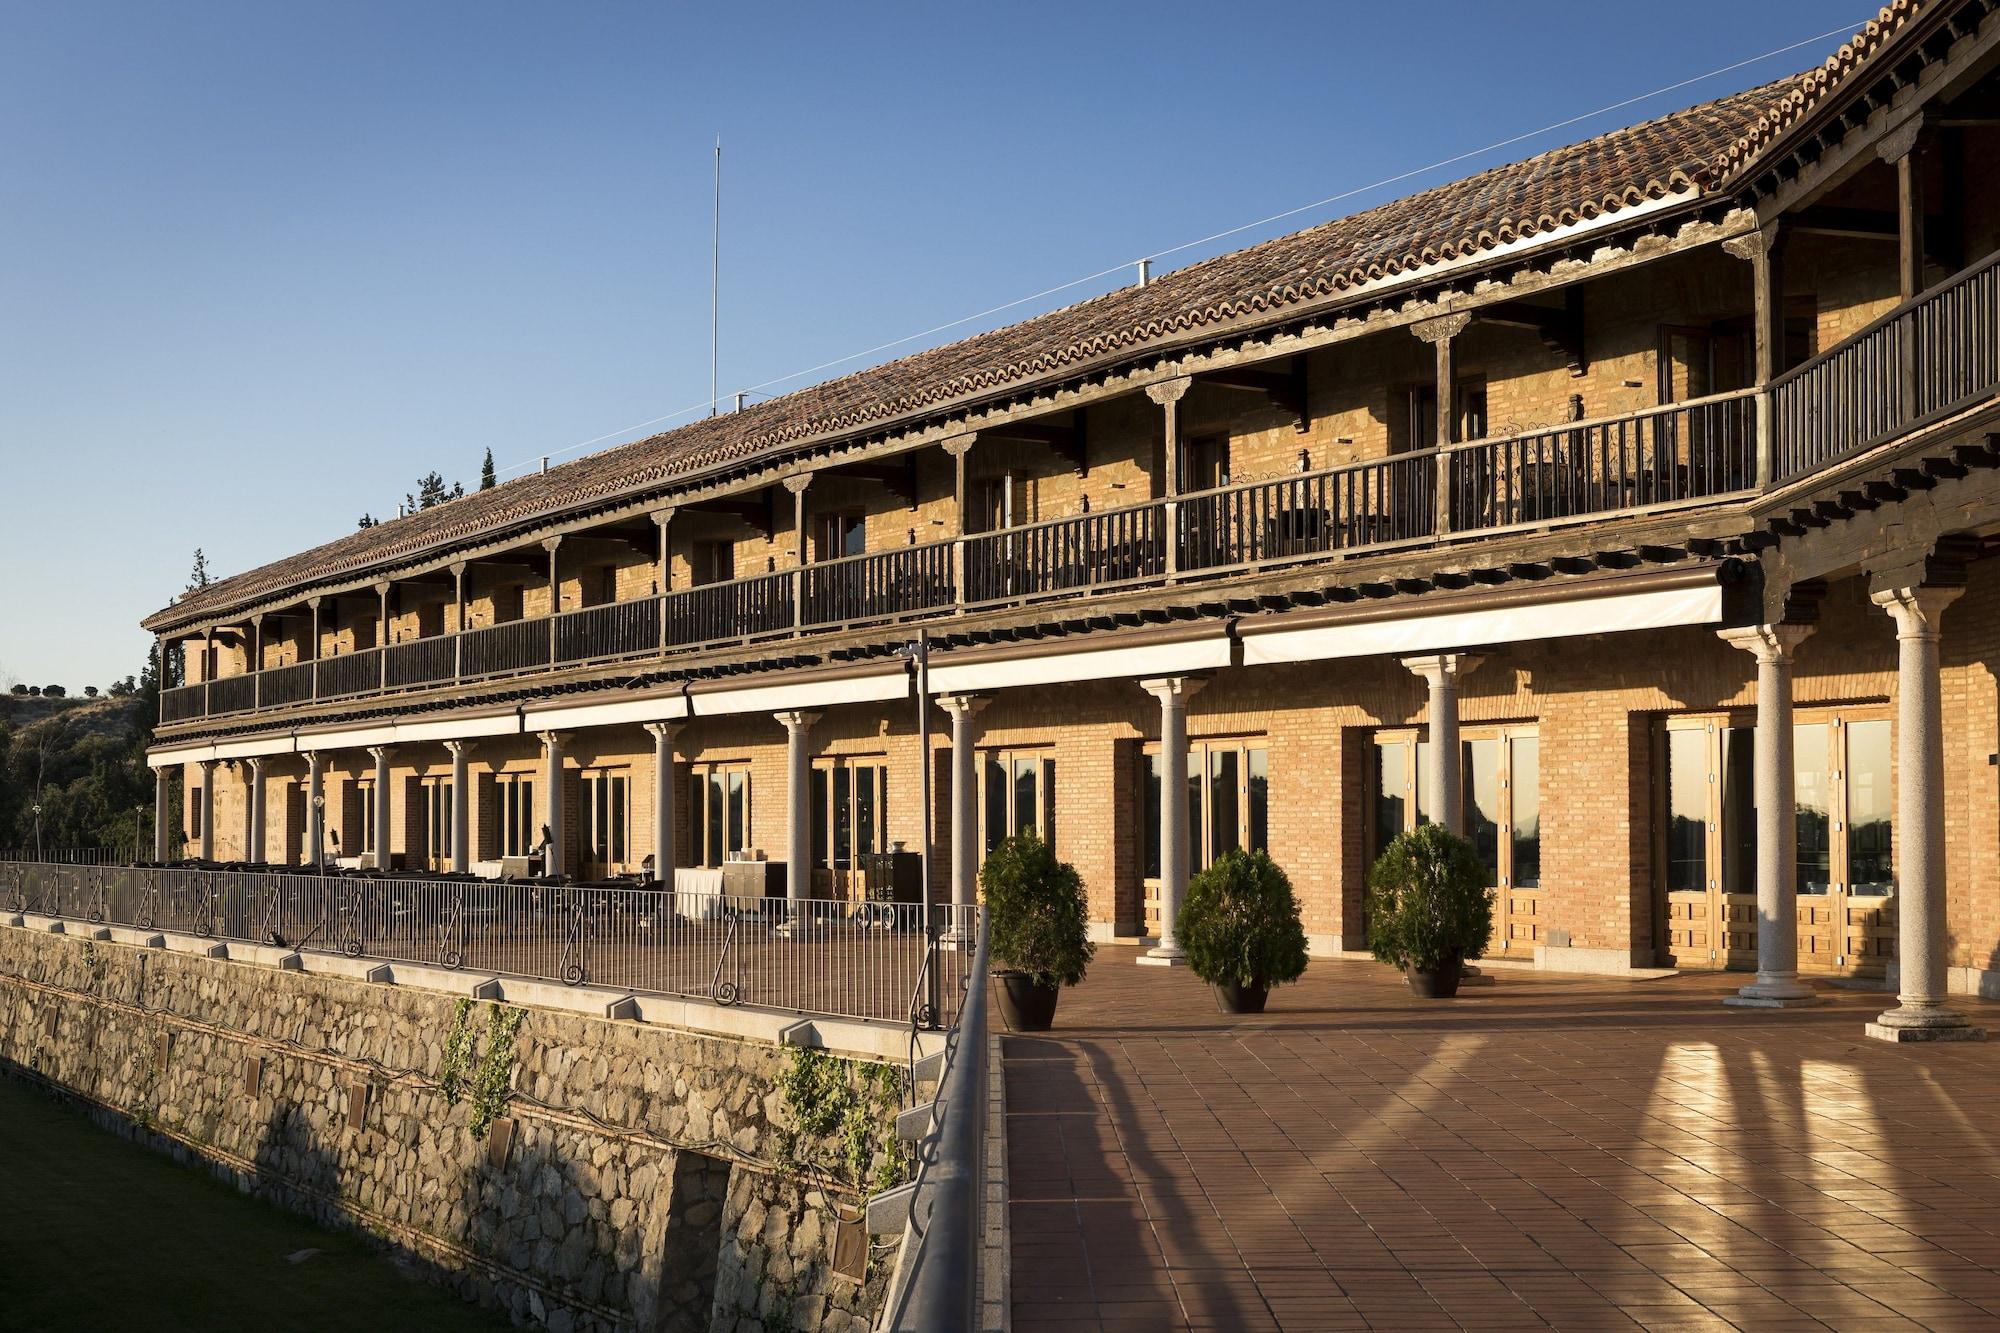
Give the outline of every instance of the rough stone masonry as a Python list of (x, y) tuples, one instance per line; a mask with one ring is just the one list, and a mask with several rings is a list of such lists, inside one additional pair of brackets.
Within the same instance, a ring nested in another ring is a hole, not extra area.
[(554, 1330), (866, 1330), (878, 1308), (894, 1255), (873, 1255), (861, 1223), (857, 1155), (870, 1179), (895, 1169), (878, 1076), (865, 1065), (823, 1062), (864, 1121), (803, 1137), (784, 1088), (798, 1053), (777, 1045), (542, 1010), (522, 1014), (518, 1033), (495, 1053), (493, 1007), (449, 995), (20, 929), (0, 929), (0, 1068), (74, 1097), (101, 1123), (327, 1224), (358, 1230), (413, 1258), (432, 1279), (521, 1322)]

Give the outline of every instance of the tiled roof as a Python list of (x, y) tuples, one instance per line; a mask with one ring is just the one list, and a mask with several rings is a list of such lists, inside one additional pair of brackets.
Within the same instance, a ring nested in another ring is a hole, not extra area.
[(665, 485), (681, 475), (756, 456), (808, 437), (878, 425), (975, 392), (1036, 381), (1183, 333), (1339, 294), (1372, 282), (1680, 194), (1698, 197), (1808, 110), (1839, 77), (1887, 40), (1923, 0), (1897, 0), (1823, 68), (1526, 159), (1210, 260), (1049, 313), (598, 453), (345, 536), (309, 551), (216, 582), (148, 618), (147, 628), (187, 625), (309, 583), (349, 578), (537, 518)]

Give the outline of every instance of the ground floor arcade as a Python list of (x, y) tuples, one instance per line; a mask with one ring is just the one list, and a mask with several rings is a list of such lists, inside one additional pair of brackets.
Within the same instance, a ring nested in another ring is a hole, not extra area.
[(1806, 590), (1786, 621), (1725, 628), (1724, 590), (1711, 570), (1594, 581), (1587, 594), (1496, 606), (1493, 598), (1426, 599), (1422, 612), (1112, 645), (941, 659), (932, 669), (928, 776), (906, 664), (604, 704), (549, 703), (479, 716), (436, 716), (156, 752), (163, 802), (183, 784), (187, 841), (160, 854), (293, 864), (325, 859), (486, 874), (547, 868), (588, 878), (700, 874), (751, 858), (814, 868), (802, 883), (778, 872), (775, 891), (822, 898), (882, 891), (924, 842), (923, 792), (930, 779), (933, 895), (970, 900), (982, 851), (1010, 832), (1034, 828), (1082, 872), (1100, 938), (1145, 938), (1171, 956), (1171, 914), (1189, 873), (1232, 846), (1264, 846), (1293, 877), (1316, 953), (1361, 949), (1366, 869), (1384, 840), (1421, 819), (1441, 819), (1475, 841), (1498, 893), (1492, 957), (1558, 971), (1616, 973), (1652, 967), (1757, 971), (1746, 998), (1772, 1003), (1812, 998), (1816, 978), (1899, 976), (1915, 1027), (1949, 1023), (1945, 994), (2000, 988), (2000, 690), (2000, 576), (1977, 560), (1954, 579), (1895, 587), (1861, 573)]

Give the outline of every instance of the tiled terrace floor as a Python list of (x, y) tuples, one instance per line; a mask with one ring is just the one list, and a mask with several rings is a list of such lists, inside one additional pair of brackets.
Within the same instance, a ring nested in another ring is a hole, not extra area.
[(1015, 1326), (1019, 1332), (1197, 1329), (2000, 1329), (2000, 1005), (1973, 1004), (1995, 1041), (1895, 1047), (1862, 1038), (1861, 1026), (1889, 997), (1827, 987), (1827, 1006), (1781, 1012), (1727, 1009), (1718, 1001), (1745, 978), (1695, 975), (1655, 981), (1563, 980), (1506, 969), (1452, 1001), (1417, 1002), (1386, 967), (1318, 961), (1301, 984), (1275, 992), (1264, 1017), (1224, 1017), (1192, 975), (1133, 966), (1133, 950), (1103, 947), (1085, 985), (1063, 996), (1054, 1034), (1005, 1038)]

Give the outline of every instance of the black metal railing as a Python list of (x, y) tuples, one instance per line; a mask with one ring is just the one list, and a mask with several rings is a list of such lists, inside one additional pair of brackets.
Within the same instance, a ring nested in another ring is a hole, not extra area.
[(210, 683), (208, 710), (211, 714), (223, 714), (250, 710), (256, 706), (257, 677), (254, 673), (218, 678)]
[(1268, 480), (1246, 482), (1181, 498), (1177, 507), (1179, 566), (1182, 570), (1217, 570), (1354, 551), (1428, 537), (1433, 533), (1436, 451), (1427, 451)]
[(371, 649), (342, 656), (324, 658), (317, 663), (317, 697), (332, 698), (378, 691), (381, 685), (381, 649)]
[(262, 708), (305, 702), (312, 697), (315, 667), (313, 662), (301, 662), (293, 665), (269, 668), (260, 673), (259, 704)]
[[(503, 883), (464, 877), (321, 875), (290, 870), (102, 864), (81, 853), (68, 858), (0, 859), (0, 908), (16, 913), (444, 968), (827, 1015), (939, 1026), (954, 1023), (969, 970), (969, 955), (935, 949), (933, 934), (968, 938), (978, 927), (978, 907), (749, 897), (654, 885)], [(940, 1008), (916, 1009), (917, 982), (938, 972)]]

